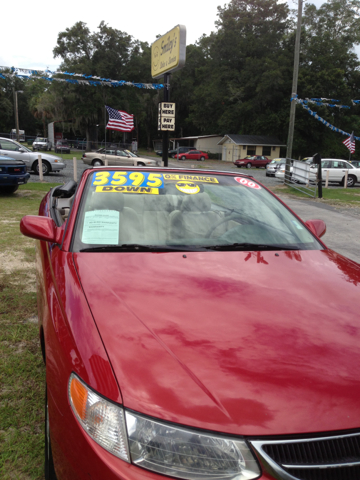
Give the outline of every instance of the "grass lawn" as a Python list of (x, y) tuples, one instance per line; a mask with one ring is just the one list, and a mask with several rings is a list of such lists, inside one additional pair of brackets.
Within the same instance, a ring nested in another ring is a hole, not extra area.
[(319, 202), (325, 203), (336, 206), (343, 206), (360, 207), (360, 189), (356, 188), (327, 188), (327, 189), (323, 187), (323, 198), (321, 199), (318, 198), (314, 199), (303, 193), (294, 188), (282, 185), (270, 188), (275, 194), (285, 194), (297, 197), (311, 200), (315, 200)]
[(35, 267), (35, 241), (21, 235), (19, 229), (19, 221), (25, 214), (37, 214), (40, 202), (44, 195), (54, 184), (33, 183), (21, 186), (15, 194), (7, 196), (0, 195), (2, 210), (0, 221), (0, 391), (0, 476), (1, 480), (14, 479), (43, 479), (44, 437), (44, 404), (45, 370), (41, 355), (38, 337)]

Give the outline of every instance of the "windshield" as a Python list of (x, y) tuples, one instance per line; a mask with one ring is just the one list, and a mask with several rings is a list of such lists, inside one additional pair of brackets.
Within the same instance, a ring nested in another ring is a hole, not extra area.
[(97, 171), (89, 175), (78, 215), (72, 245), (73, 251), (104, 249), (127, 249), (142, 250), (146, 248), (174, 249), (237, 249), (252, 250), (275, 249), (322, 249), (321, 245), (295, 216), (257, 182), (246, 176), (181, 174), (175, 173), (113, 169)]
[(18, 146), (20, 148), (21, 148), (26, 151), (31, 152), (31, 150), (23, 144), (19, 143), (16, 141), (12, 140), (12, 142)]
[(47, 139), (45, 138), (40, 137), (36, 138), (35, 142), (39, 142), (46, 143), (47, 141)]

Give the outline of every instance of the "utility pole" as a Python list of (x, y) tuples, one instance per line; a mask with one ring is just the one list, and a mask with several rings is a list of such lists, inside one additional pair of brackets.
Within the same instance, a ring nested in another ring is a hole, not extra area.
[(18, 99), (17, 94), (19, 93), (23, 93), (23, 91), (15, 91), (15, 88), (13, 88), (14, 98), (14, 106), (15, 114), (16, 132), (16, 139), (19, 143), (19, 126), (18, 109)]
[[(162, 154), (162, 158), (164, 165), (164, 167), (168, 167), (168, 131), (166, 130), (164, 131), (163, 132), (163, 143)], [(164, 77), (164, 92), (163, 101), (165, 102), (169, 102), (170, 100), (170, 74), (165, 72)]]
[[(292, 91), (291, 98), (296, 97), (297, 93), (298, 76), (299, 66), (300, 40), (301, 34), (302, 14), (302, 10), (303, 0), (298, 0), (298, 15), (296, 35), (295, 45), (294, 60), (293, 80), (292, 87)], [(285, 178), (289, 178), (290, 170), (290, 158), (292, 157), (292, 153), (295, 119), (296, 103), (295, 99), (291, 101), (289, 126), (286, 159), (287, 157), (286, 166)]]

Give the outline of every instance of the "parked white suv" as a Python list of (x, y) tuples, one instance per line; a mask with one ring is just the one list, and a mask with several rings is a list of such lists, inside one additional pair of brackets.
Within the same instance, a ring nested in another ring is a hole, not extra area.
[[(15, 141), (5, 138), (0, 138), (0, 156), (8, 156), (17, 160), (22, 160), (26, 164), (27, 170), (31, 170), (35, 173), (39, 173), (38, 158), (38, 154), (21, 144)], [(65, 164), (60, 157), (42, 152), (41, 156), (42, 158), (43, 174), (47, 175), (51, 172), (57, 172), (65, 168)]]
[[(329, 172), (329, 182), (335, 182), (341, 185), (344, 185), (345, 177), (345, 173), (348, 172), (347, 183), (347, 187), (353, 187), (355, 183), (360, 182), (360, 168), (356, 167), (347, 161), (342, 159), (325, 158), (321, 160), (322, 177), (322, 181), (326, 182), (327, 172)], [(318, 166), (314, 164), (310, 166), (310, 179), (315, 179), (317, 175), (317, 170)]]
[(33, 151), (41, 150), (50, 151), (51, 151), (52, 145), (48, 138), (41, 137), (37, 137), (34, 141), (32, 145), (33, 147)]

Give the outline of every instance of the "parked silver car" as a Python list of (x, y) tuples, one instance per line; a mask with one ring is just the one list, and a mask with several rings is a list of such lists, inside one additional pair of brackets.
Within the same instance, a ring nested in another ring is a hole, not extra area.
[(154, 160), (136, 156), (130, 152), (125, 150), (116, 149), (106, 149), (102, 148), (95, 152), (85, 152), (82, 157), (83, 163), (94, 166), (100, 166), (105, 165), (106, 160), (108, 164), (110, 166), (126, 165), (131, 166), (157, 166), (158, 162)]
[(282, 163), (286, 163), (286, 158), (274, 158), (270, 163), (266, 165), (266, 176), (275, 176), (275, 173), (276, 171)]
[[(18, 160), (22, 160), (26, 164), (27, 170), (31, 170), (36, 173), (39, 173), (38, 154), (21, 144), (13, 140), (0, 137), (0, 154), (3, 156), (8, 156)], [(65, 168), (65, 165), (60, 157), (42, 152), (41, 156), (42, 160), (43, 174), (47, 175), (51, 172), (57, 172)]]
[(47, 151), (51, 151), (52, 145), (48, 138), (42, 137), (36, 137), (32, 145), (33, 149), (33, 151), (38, 151), (42, 150)]

